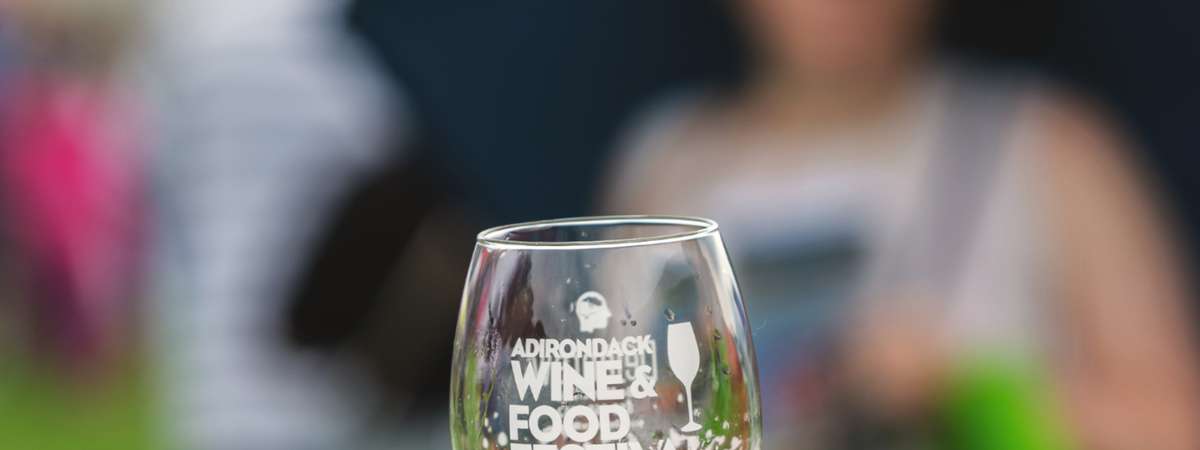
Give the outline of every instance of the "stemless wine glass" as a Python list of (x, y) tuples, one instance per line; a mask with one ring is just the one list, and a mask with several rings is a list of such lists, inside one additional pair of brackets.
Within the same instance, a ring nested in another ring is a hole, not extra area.
[(716, 223), (700, 218), (645, 216), (618, 216), (553, 220), (497, 227), (480, 233), (466, 283), (456, 334), (451, 393), (451, 431), (454, 449), (565, 450), (761, 449), (762, 429), (756, 362), (746, 314)]

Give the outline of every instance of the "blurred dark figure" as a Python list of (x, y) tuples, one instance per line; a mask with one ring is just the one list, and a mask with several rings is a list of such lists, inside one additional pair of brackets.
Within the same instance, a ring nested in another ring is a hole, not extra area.
[(938, 4), (928, 0), (829, 1), (825, 0), (747, 0), (739, 3), (739, 16), (755, 47), (754, 71), (737, 89), (689, 92), (662, 103), (640, 120), (610, 183), (610, 212), (703, 215), (719, 221), (746, 288), (751, 317), (768, 321), (755, 329), (763, 369), (768, 437), (778, 448), (923, 448), (973, 448), (986, 442), (1005, 448), (1140, 448), (1187, 449), (1199, 447), (1195, 355), (1184, 308), (1187, 295), (1172, 236), (1130, 158), (1130, 145), (1095, 106), (1026, 75), (982, 70), (944, 60), (931, 50), (929, 35)]

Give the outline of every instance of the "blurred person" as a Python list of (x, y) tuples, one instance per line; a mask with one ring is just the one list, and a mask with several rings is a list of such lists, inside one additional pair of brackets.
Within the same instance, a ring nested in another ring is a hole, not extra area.
[(388, 160), (384, 147), (390, 138), (403, 136), (405, 120), (394, 111), (392, 94), (379, 78), (373, 65), (341, 27), (342, 3), (323, 0), (294, 1), (181, 0), (154, 2), (149, 26), (152, 45), (143, 64), (145, 80), (153, 85), (157, 137), (155, 163), (159, 232), (155, 257), (157, 344), (162, 360), (170, 439), (174, 447), (203, 450), (244, 449), (353, 449), (361, 443), (372, 400), (371, 386), (339, 355), (302, 351), (287, 341), (286, 325), (289, 294), (334, 206), (357, 181)]
[(142, 159), (135, 94), (121, 82), (120, 71), (131, 40), (126, 25), (134, 3), (123, 0), (88, 2), (52, 0), (8, 2), (0, 6), (7, 19), (5, 34), (12, 42), (3, 56), (10, 56), (0, 94), (0, 177), (6, 229), (12, 245), (12, 260), (21, 277), (35, 349), (33, 356), (56, 367), (61, 375), (86, 380), (111, 369), (117, 359), (130, 351), (142, 244), (145, 240)]
[(1095, 106), (1028, 77), (986, 71), (945, 61), (932, 50), (927, 33), (939, 7), (933, 0), (743, 0), (736, 5), (756, 52), (751, 76), (733, 92), (693, 91), (660, 103), (637, 122), (610, 179), (606, 203), (610, 212), (703, 215), (720, 221), (745, 287), (762, 365), (768, 439), (779, 448), (891, 448), (934, 445), (927, 425), (942, 419), (1002, 448), (1200, 449), (1195, 358), (1184, 302), (1188, 295), (1169, 229), (1130, 157), (1130, 145)]
[(0, 246), (0, 291), (0, 424), (0, 448), (154, 448), (153, 401), (141, 343), (144, 252), (148, 240), (145, 157), (139, 93), (127, 83), (126, 65), (136, 40), (133, 24), (139, 5), (136, 0), (0, 0), (0, 221), (6, 241)]

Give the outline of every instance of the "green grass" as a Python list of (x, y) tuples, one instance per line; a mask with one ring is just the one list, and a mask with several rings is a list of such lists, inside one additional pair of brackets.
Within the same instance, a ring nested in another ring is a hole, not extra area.
[(142, 363), (132, 363), (105, 375), (103, 380), (76, 379), (43, 367), (38, 367), (10, 352), (0, 352), (0, 449), (27, 450), (147, 450), (163, 448), (154, 431), (156, 414), (150, 375)]

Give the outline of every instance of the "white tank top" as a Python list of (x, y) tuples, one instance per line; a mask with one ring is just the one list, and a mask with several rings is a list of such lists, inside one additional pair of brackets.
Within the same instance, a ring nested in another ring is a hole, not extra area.
[[(960, 68), (940, 67), (926, 77), (905, 107), (871, 131), (887, 138), (874, 141), (844, 135), (817, 142), (778, 142), (778, 151), (681, 147), (685, 131), (693, 124), (706, 98), (702, 93), (676, 97), (656, 108), (639, 124), (617, 165), (610, 192), (613, 212), (698, 215), (718, 220), (741, 280), (758, 345), (806, 352), (805, 346), (821, 347), (848, 299), (867, 291), (915, 281), (937, 288), (948, 341), (967, 350), (983, 345), (1032, 349), (1042, 340), (1037, 275), (1043, 266), (1027, 164), (1028, 138), (1018, 107), (1036, 97), (1028, 84), (980, 77)], [(836, 158), (789, 159), (780, 155), (804, 153), (826, 155), (883, 150), (898, 157), (871, 162)], [(737, 153), (717, 160), (702, 155)]]

